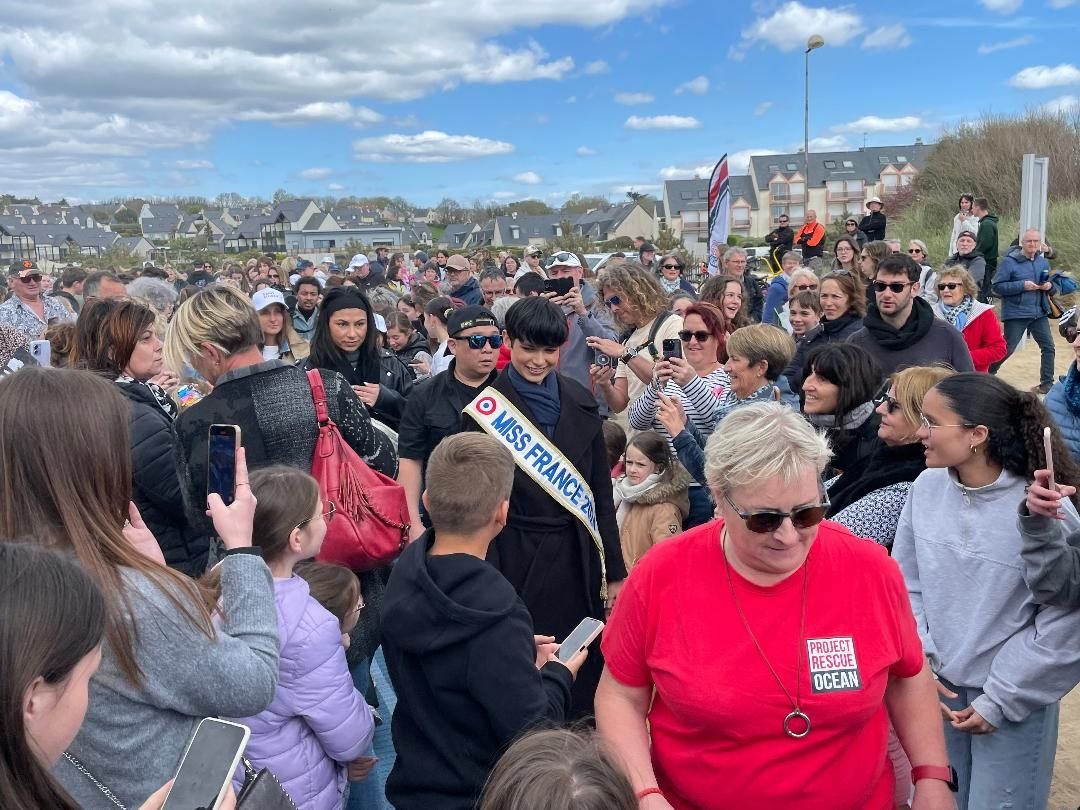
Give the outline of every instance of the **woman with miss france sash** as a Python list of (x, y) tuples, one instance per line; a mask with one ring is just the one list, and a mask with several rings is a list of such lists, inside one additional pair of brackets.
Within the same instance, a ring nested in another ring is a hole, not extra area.
[[(569, 336), (563, 312), (547, 299), (537, 297), (519, 300), (509, 310), (504, 323), (512, 361), (498, 377), (465, 408), (464, 430), (481, 430), (503, 443), (515, 457), (516, 471), (507, 525), (490, 546), (488, 560), (511, 582), (530, 612), (536, 633), (562, 640), (586, 615), (603, 619), (606, 604), (613, 601), (625, 575), (600, 418), (594, 397), (585, 388), (557, 373), (560, 349)], [(592, 649), (573, 686), (573, 716), (592, 714), (593, 698), (604, 663), (597, 647)]]

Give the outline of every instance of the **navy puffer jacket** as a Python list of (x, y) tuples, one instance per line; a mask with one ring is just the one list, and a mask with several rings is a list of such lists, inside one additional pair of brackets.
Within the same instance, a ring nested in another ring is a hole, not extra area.
[[(1080, 462), (1080, 413), (1073, 411), (1070, 407), (1065, 395), (1065, 380), (1056, 383), (1045, 397), (1044, 403), (1062, 434), (1065, 442), (1072, 453), (1074, 460)], [(1068, 375), (1076, 382), (1077, 369), (1075, 361), (1070, 367)]]

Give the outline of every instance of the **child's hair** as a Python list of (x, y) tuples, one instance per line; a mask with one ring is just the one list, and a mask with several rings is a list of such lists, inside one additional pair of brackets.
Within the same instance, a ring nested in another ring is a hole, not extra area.
[(252, 492), (257, 500), (252, 533), (253, 544), (262, 549), (264, 559), (269, 562), (280, 556), (285, 549), (293, 529), (311, 518), (321, 499), (317, 482), (307, 473), (296, 468), (278, 464), (252, 471), (249, 478)]
[(430, 456), (425, 473), (426, 480), (425, 505), (435, 531), (453, 534), (468, 534), (479, 530), (487, 524), (496, 508), (510, 497), (513, 486), (515, 463), (509, 451), (494, 439), (483, 434), (468, 432), (451, 436), (442, 440)]
[(342, 626), (356, 608), (360, 595), (360, 582), (356, 575), (349, 569), (343, 565), (306, 560), (295, 566), (294, 573), (308, 583), (310, 595), (329, 612), (337, 618)]
[(627, 449), (633, 447), (640, 452), (657, 467), (657, 473), (662, 475), (672, 469), (673, 461), (668, 441), (658, 432), (649, 430), (637, 434), (627, 442)]
[(500, 759), (489, 777), (481, 798), (480, 810), (636, 810), (638, 802), (628, 777), (619, 769), (614, 759), (603, 747), (597, 735), (593, 732), (559, 729), (536, 731), (517, 740)]
[(609, 469), (613, 469), (619, 462), (627, 446), (627, 440), (626, 433), (620, 425), (611, 420), (605, 420), (602, 424), (602, 430), (604, 438)]

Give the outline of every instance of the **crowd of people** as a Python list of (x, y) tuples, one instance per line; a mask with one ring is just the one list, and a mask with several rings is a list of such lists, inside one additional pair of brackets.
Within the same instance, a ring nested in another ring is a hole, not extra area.
[[(738, 246), (718, 255), (718, 273), (692, 284), (681, 252), (661, 255), (647, 242), (594, 273), (580, 254), (529, 247), (522, 256), (359, 253), (344, 266), (264, 256), (245, 264), (117, 273), (67, 268), (52, 286), (32, 261), (11, 265), (0, 321), (0, 677), (7, 719), (0, 763), (0, 806), (7, 808), (160, 808), (198, 722), (219, 716), (250, 728), (245, 756), (304, 810), (552, 810), (746, 808), (969, 810), (1047, 806), (1061, 698), (1080, 681), (1080, 514), (1080, 383), (1076, 364), (1054, 385), (1050, 306), (1068, 286), (1040, 232), (1026, 231), (1000, 261), (986, 200), (962, 196), (948, 261), (933, 267), (921, 240), (890, 246), (880, 199), (825, 254), (824, 227), (811, 213), (797, 233), (783, 217), (771, 237), (779, 272), (760, 280)], [(400, 506), (403, 524), (379, 514), (356, 477), (330, 487), (318, 471), (329, 428)], [(390, 557), (343, 565), (334, 520), (359, 523), (361, 514), (399, 528), (402, 542)], [(993, 375), (1029, 332), (1044, 351), (1039, 386), (1022, 392)], [(232, 425), (239, 440), (228, 498), (212, 491), (210, 435)], [(600, 644), (563, 649), (561, 645), (585, 617), (607, 622)], [(1077, 313), (1067, 311), (1058, 328), (1080, 356)], [(248, 810), (239, 769), (222, 806)]]

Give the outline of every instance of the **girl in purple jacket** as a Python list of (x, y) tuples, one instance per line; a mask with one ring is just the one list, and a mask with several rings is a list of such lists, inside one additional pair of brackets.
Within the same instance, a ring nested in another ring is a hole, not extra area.
[[(308, 583), (293, 571), (297, 563), (314, 557), (319, 551), (335, 509), (333, 503), (321, 501), (316, 481), (304, 471), (276, 464), (251, 473), (250, 482), (257, 501), (252, 540), (261, 550), (273, 577), (279, 630), (280, 674), (276, 695), (268, 708), (256, 716), (238, 720), (252, 729), (245, 755), (257, 769), (270, 768), (300, 810), (339, 810), (343, 807), (347, 765), (361, 757), (371, 742), (374, 726), (371, 710), (353, 684), (346, 662), (340, 621), (310, 595)], [(358, 597), (353, 612), (363, 603)]]

